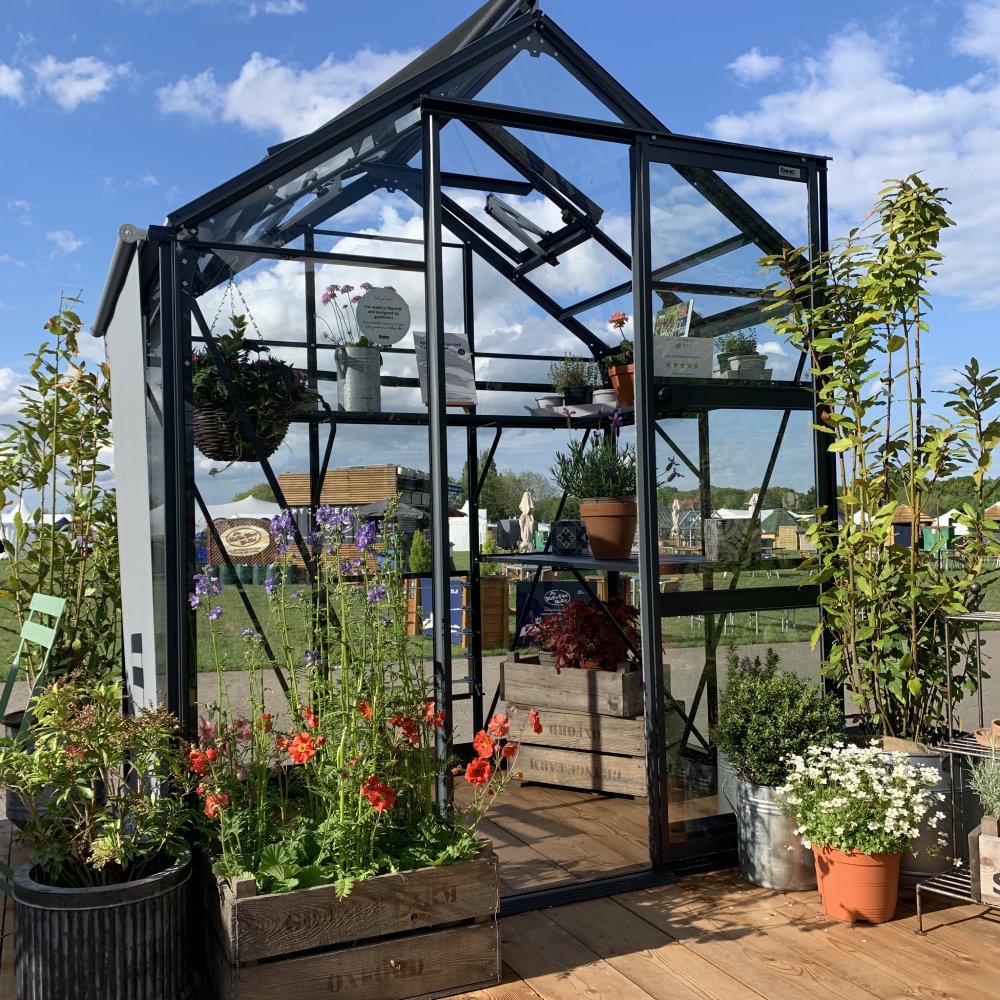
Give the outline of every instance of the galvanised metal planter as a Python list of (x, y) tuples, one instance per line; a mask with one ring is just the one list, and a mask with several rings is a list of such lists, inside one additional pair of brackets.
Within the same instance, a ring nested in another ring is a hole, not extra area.
[(87, 888), (65, 888), (49, 886), (34, 880), (30, 863), (18, 868), (13, 877), (16, 1000), (184, 1000), (191, 995), (189, 932), (187, 914), (191, 861), (189, 854), (154, 875), (118, 885)]
[(739, 869), (742, 878), (753, 884), (782, 891), (804, 891), (816, 888), (816, 874), (812, 852), (803, 846), (799, 835), (795, 833), (796, 821), (781, 810), (775, 787), (756, 785), (737, 778), (736, 810)]

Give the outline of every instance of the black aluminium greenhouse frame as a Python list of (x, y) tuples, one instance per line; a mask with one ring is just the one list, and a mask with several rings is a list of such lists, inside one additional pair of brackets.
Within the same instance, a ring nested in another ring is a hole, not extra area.
[[(537, 12), (525, 15), (348, 113), (311, 136), (279, 149), (267, 161), (170, 216), (167, 225), (122, 233), (95, 322), (95, 334), (106, 331), (136, 248), (143, 292), (143, 315), (161, 339), (165, 538), (173, 540), (164, 549), (163, 662), (171, 666), (166, 675), (167, 704), (193, 726), (196, 665), (186, 602), (188, 582), (196, 568), (190, 525), (194, 514), (190, 368), (193, 326), (212, 341), (192, 299), (193, 263), (200, 252), (236, 253), (246, 262), (268, 259), (316, 262), (340, 259), (313, 249), (307, 232), (304, 249), (200, 241), (194, 224), (220, 207), (275, 180), (338, 140), (406, 103), (399, 95), (409, 85), (446, 77), (525, 34), (524, 18), (552, 39), (632, 121), (622, 124), (460, 99), (420, 96), (424, 261), (377, 259), (378, 266), (423, 270), (429, 351), (429, 402), (426, 416), (406, 414), (363, 418), (364, 423), (412, 423), (428, 425), (433, 524), (445, 523), (448, 511), (447, 429), (467, 427), (473, 457), (477, 427), (516, 426), (526, 418), (448, 412), (444, 396), (442, 232), (447, 229), (463, 248), (467, 286), (471, 284), (471, 254), (477, 253), (504, 273), (500, 255), (453, 211), (443, 192), (439, 132), (449, 122), (551, 133), (618, 144), (628, 148), (632, 207), (632, 285), (637, 370), (635, 428), (639, 470), (639, 585), (642, 594), (659, 595), (658, 570), (650, 539), (657, 539), (656, 473), (646, 456), (654, 455), (658, 420), (664, 413), (736, 409), (814, 412), (815, 399), (811, 385), (732, 386), (727, 384), (655, 385), (652, 362), (652, 274), (649, 165), (660, 161), (697, 174), (711, 195), (715, 169), (803, 183), (808, 189), (810, 256), (813, 260), (826, 249), (826, 158), (671, 134), (544, 16)], [(504, 901), (504, 913), (663, 883), (684, 869), (709, 867), (732, 860), (732, 840), (710, 838), (698, 850), (677, 854), (668, 846), (666, 784), (659, 752), (647, 752), (650, 870), (518, 895)], [(761, 587), (749, 592), (735, 590), (681, 594), (671, 613), (724, 614), (731, 611), (815, 606), (816, 588)], [(647, 746), (661, 748), (664, 740), (662, 651), (652, 642), (643, 651)], [(448, 541), (446, 532), (433, 533), (434, 620), (448, 621)], [(309, 417), (309, 473), (315, 500), (334, 440), (321, 456), (319, 426), (356, 419), (326, 412)], [(816, 502), (835, 510), (835, 472), (819, 433), (814, 434)], [(450, 705), (451, 637), (440, 628), (434, 634), (435, 693), (441, 705)], [(653, 635), (660, 628), (662, 611), (658, 597), (641, 603), (642, 632)], [(779, 250), (781, 237), (758, 216), (760, 242)], [(318, 368), (314, 326), (307, 346), (310, 379), (315, 380)], [(473, 330), (469, 288), (463, 291), (467, 324)], [(278, 498), (282, 495), (266, 461), (261, 464)]]

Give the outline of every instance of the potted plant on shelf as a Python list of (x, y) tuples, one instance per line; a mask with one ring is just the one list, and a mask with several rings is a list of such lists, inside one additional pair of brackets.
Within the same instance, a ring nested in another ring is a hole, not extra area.
[(1000, 819), (1000, 756), (997, 738), (988, 757), (972, 761), (970, 766), (969, 785), (978, 798), (983, 811), (979, 825), (969, 832), (968, 841), (970, 868), (970, 888), (973, 899), (992, 905), (1000, 905), (1000, 831), (997, 824)]
[[(336, 345), (335, 356), (338, 378), (338, 410), (353, 412), (381, 412), (381, 376), (382, 356), (377, 344), (362, 333), (358, 325), (357, 305), (363, 296), (353, 294), (354, 286), (330, 284), (325, 290), (321, 300), (323, 304), (333, 306), (334, 322), (332, 326), (324, 317), (319, 317), (326, 326), (327, 338)], [(376, 287), (364, 281), (359, 287), (366, 293)], [(392, 291), (391, 286), (383, 286)]]
[(553, 656), (556, 669), (573, 668), (610, 671), (637, 668), (640, 644), (638, 628), (638, 609), (614, 596), (604, 607), (590, 600), (578, 599), (572, 601), (559, 611), (543, 615), (525, 627), (524, 635), (542, 651)]
[[(97, 1000), (115, 996), (154, 996), (177, 1000), (190, 996), (187, 894), (191, 863), (187, 839), (194, 813), (185, 800), (195, 790), (176, 718), (161, 710), (123, 714), (120, 684), (70, 678), (47, 687), (34, 701), (29, 749), (21, 740), (0, 740), (0, 784), (16, 791), (24, 801), (30, 817), (21, 834), (35, 848), (30, 861), (12, 874), (8, 888), (14, 900), (17, 996), (58, 1000), (69, 996)], [(55, 795), (39, 794), (54, 786)]]
[[(310, 595), (289, 583), (292, 518), (288, 510), (271, 520), (271, 535), (285, 562), (268, 591), (275, 648), (284, 649), (289, 688), (278, 705), (265, 700), (265, 677), (272, 670), (260, 636), (248, 628), (244, 633), (249, 704), (230, 707), (222, 657), (216, 660), (220, 700), (207, 708), (190, 764), (199, 776), (205, 824), (202, 837), (213, 868), (203, 885), (216, 946), (225, 956), (209, 970), (217, 994), (236, 998), (267, 994), (296, 974), (307, 954), (311, 977), (346, 981), (366, 969), (387, 967), (405, 955), (424, 969), (407, 994), (404, 982), (393, 978), (393, 996), (441, 994), (500, 980), (495, 923), (499, 897), (497, 858), (477, 833), (477, 823), (513, 773), (520, 733), (516, 721), (498, 714), (475, 736), (473, 758), (456, 766), (469, 800), (446, 805), (435, 796), (435, 785), (456, 762), (438, 758), (437, 745), (447, 719), (435, 705), (417, 641), (407, 637), (403, 567), (381, 555), (401, 548), (392, 503), (383, 521), (362, 521), (324, 505), (315, 511), (315, 580)], [(189, 601), (197, 622), (209, 631), (213, 650), (224, 650), (219, 581), (199, 575)], [(295, 934), (285, 933), (287, 914), (292, 910), (323, 915), (300, 923)], [(521, 727), (541, 728), (536, 712), (525, 710)], [(437, 961), (445, 952), (463, 955), (461, 962)], [(288, 729), (278, 729), (278, 713), (288, 719)]]
[(740, 330), (717, 338), (718, 362), (717, 374), (721, 378), (731, 378), (761, 380), (769, 379), (770, 374), (765, 368), (767, 356), (758, 353), (756, 332), (752, 330), (746, 331)]
[(813, 852), (818, 886), (825, 913), (838, 920), (877, 923), (891, 920), (895, 912), (902, 854), (911, 844), (922, 818), (935, 830), (945, 815), (936, 807), (944, 796), (931, 790), (938, 780), (937, 769), (912, 765), (902, 754), (886, 754), (876, 742), (870, 746), (846, 745), (839, 740), (830, 746), (813, 746), (790, 758), (788, 780), (779, 790), (785, 808), (795, 819), (798, 833)]
[(623, 312), (617, 310), (609, 319), (609, 324), (622, 337), (616, 349), (602, 358), (601, 363), (609, 378), (616, 393), (618, 407), (629, 407), (634, 405), (634, 346), (632, 341), (625, 336), (624, 329), (629, 317)]
[[(246, 339), (248, 320), (246, 315), (231, 315), (229, 331), (216, 339), (216, 344), (226, 371), (255, 431), (263, 458), (271, 456), (284, 439), (292, 417), (299, 406), (310, 394), (301, 376), (290, 364), (272, 356), (268, 347)], [(210, 459), (229, 462), (258, 461), (258, 455), (238, 416), (233, 399), (210, 351), (206, 349), (192, 354), (193, 442), (200, 452)]]
[(598, 427), (592, 431), (589, 442), (584, 439), (570, 441), (568, 452), (555, 454), (555, 463), (549, 470), (561, 491), (580, 499), (580, 513), (585, 525), (592, 554), (598, 560), (620, 560), (630, 558), (637, 522), (636, 483), (636, 460), (634, 447), (619, 442), (621, 422), (620, 412), (614, 411), (608, 428)]
[[(711, 731), (713, 741), (736, 777), (737, 842), (740, 874), (747, 882), (784, 891), (800, 891), (816, 886), (813, 859), (795, 831), (794, 824), (781, 812), (775, 790), (787, 780), (790, 756), (804, 753), (810, 745), (825, 744), (842, 735), (844, 724), (843, 708), (835, 697), (823, 695), (819, 687), (789, 671), (778, 671), (779, 656), (769, 647), (762, 664), (760, 657), (738, 659), (735, 647), (730, 647), (727, 658), (727, 678), (716, 724)], [(720, 764), (720, 781), (725, 770)]]
[(595, 362), (586, 358), (567, 354), (561, 361), (553, 362), (549, 369), (549, 376), (555, 390), (562, 395), (564, 405), (569, 406), (591, 403), (594, 386), (599, 383), (597, 366)]
[[(812, 266), (796, 250), (768, 260), (784, 274), (775, 305), (786, 313), (772, 324), (810, 357), (819, 403), (815, 430), (826, 437), (837, 467), (840, 490), (837, 511), (825, 510), (806, 532), (816, 554), (803, 565), (820, 586), (821, 626), (831, 640), (824, 675), (850, 692), (862, 730), (881, 737), (887, 749), (908, 751), (914, 761), (937, 768), (941, 791), (951, 788), (949, 765), (935, 747), (947, 734), (948, 707), (976, 692), (976, 671), (959, 667), (968, 663), (974, 637), (960, 622), (951, 627), (952, 648), (945, 648), (945, 618), (974, 610), (979, 587), (997, 577), (997, 526), (987, 518), (986, 478), (1000, 433), (1000, 382), (995, 371), (983, 372), (974, 359), (958, 375), (959, 385), (943, 394), (950, 419), (927, 413), (920, 348), (927, 329), (928, 284), (941, 257), (937, 240), (950, 224), (942, 194), (915, 175), (886, 187), (867, 225), (854, 231)], [(965, 543), (945, 564), (923, 549), (919, 525), (940, 483), (964, 466), (971, 467), (975, 495), (955, 516), (966, 530)], [(925, 860), (936, 837), (929, 829), (916, 843), (921, 859), (904, 858), (904, 881), (915, 881), (947, 866), (943, 859)]]

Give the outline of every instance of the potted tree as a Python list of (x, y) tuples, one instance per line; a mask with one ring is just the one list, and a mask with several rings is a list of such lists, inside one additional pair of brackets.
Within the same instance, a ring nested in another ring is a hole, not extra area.
[[(920, 345), (927, 328), (928, 284), (942, 255), (937, 247), (941, 231), (952, 225), (942, 194), (915, 175), (887, 186), (867, 223), (810, 266), (796, 250), (769, 259), (784, 274), (775, 305), (786, 313), (773, 325), (809, 356), (819, 401), (816, 431), (826, 436), (839, 473), (839, 511), (827, 510), (806, 532), (816, 554), (804, 564), (821, 587), (820, 614), (830, 644), (824, 674), (850, 691), (861, 730), (882, 739), (886, 749), (909, 752), (916, 763), (937, 768), (941, 792), (950, 790), (949, 765), (933, 747), (946, 735), (947, 707), (976, 692), (976, 671), (958, 667), (968, 660), (973, 638), (958, 622), (951, 630), (952, 648), (945, 648), (945, 618), (973, 611), (979, 587), (997, 577), (997, 526), (986, 517), (986, 477), (1000, 433), (998, 372), (983, 372), (974, 358), (959, 374), (959, 385), (944, 394), (951, 419), (927, 413)], [(955, 515), (966, 530), (965, 543), (946, 567), (923, 548), (918, 526), (938, 484), (965, 464), (972, 468), (976, 496)], [(936, 839), (931, 830), (916, 844), (922, 859), (904, 858), (904, 878), (911, 882), (946, 867), (945, 859), (924, 860)]]
[[(255, 431), (263, 457), (271, 456), (285, 438), (291, 418), (309, 393), (301, 376), (291, 365), (272, 356), (268, 347), (247, 339), (248, 320), (246, 315), (232, 315), (230, 319), (230, 330), (215, 340), (222, 363)], [(192, 360), (193, 441), (199, 451), (208, 458), (225, 462), (257, 461), (258, 455), (240, 420), (233, 399), (212, 353), (208, 349), (195, 353)]]
[(619, 444), (621, 420), (619, 412), (615, 410), (608, 428), (597, 427), (592, 433), (588, 444), (584, 439), (571, 441), (568, 453), (558, 452), (550, 471), (559, 488), (580, 500), (580, 514), (588, 534), (591, 551), (596, 559), (611, 560), (627, 559), (631, 553), (637, 522), (636, 483), (636, 458), (633, 446)]
[[(0, 784), (19, 793), (30, 815), (22, 834), (35, 847), (30, 861), (13, 873), (7, 889), (14, 899), (17, 996), (56, 1000), (70, 996), (98, 1000), (114, 996), (154, 996), (177, 1000), (190, 996), (190, 961), (187, 931), (187, 892), (191, 863), (186, 837), (194, 814), (184, 798), (195, 789), (176, 719), (162, 710), (123, 714), (120, 684), (71, 679), (48, 686), (34, 701), (30, 748), (20, 740), (0, 740)], [(53, 786), (57, 793), (42, 798), (40, 791)]]
[[(779, 656), (769, 647), (762, 664), (760, 657), (738, 659), (735, 647), (730, 647), (727, 658), (727, 679), (719, 709), (718, 721), (710, 733), (720, 753), (724, 755), (736, 779), (737, 840), (740, 874), (747, 882), (784, 891), (798, 891), (815, 887), (814, 862), (808, 848), (803, 847), (791, 820), (781, 811), (776, 789), (787, 780), (790, 756), (803, 753), (810, 745), (827, 743), (842, 735), (844, 723), (843, 711), (837, 699), (823, 695), (819, 687), (789, 671), (778, 671)], [(724, 769), (720, 763), (720, 780)]]
[(567, 406), (591, 403), (594, 386), (599, 383), (596, 363), (586, 358), (567, 354), (561, 361), (553, 362), (549, 369), (549, 376), (554, 388), (563, 398), (563, 403)]
[(790, 759), (788, 781), (778, 790), (806, 845), (812, 849), (820, 895), (826, 913), (837, 920), (879, 923), (893, 919), (896, 905), (902, 852), (912, 844), (913, 832), (926, 815), (933, 829), (946, 817), (936, 806), (942, 796), (931, 790), (939, 778), (936, 769), (913, 765), (901, 754), (884, 754), (878, 745), (860, 746), (837, 742), (830, 746), (813, 746)]

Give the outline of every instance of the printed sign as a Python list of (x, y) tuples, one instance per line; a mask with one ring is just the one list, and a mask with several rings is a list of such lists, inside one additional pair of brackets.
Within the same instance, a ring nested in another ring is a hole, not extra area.
[(391, 345), (400, 341), (409, 330), (411, 320), (409, 307), (403, 298), (392, 288), (370, 288), (357, 303), (356, 314), (359, 331), (377, 345)]
[(227, 553), (235, 560), (259, 554), (267, 550), (271, 543), (271, 539), (267, 527), (263, 525), (251, 524), (243, 524), (227, 528), (220, 533), (220, 540)]
[(700, 378), (711, 378), (712, 372), (713, 340), (707, 337), (672, 337), (661, 336), (653, 339), (654, 371), (656, 376)]
[[(444, 333), (445, 359), (445, 403), (450, 406), (466, 406), (477, 405), (477, 396), (473, 358), (468, 339), (463, 333)], [(414, 343), (423, 405), (428, 405), (429, 396), (428, 381), (428, 339), (425, 333), (414, 331)]]
[(686, 337), (689, 333), (694, 304), (693, 299), (685, 302), (680, 302), (661, 308), (656, 316), (654, 326), (654, 334), (658, 336), (677, 337)]

